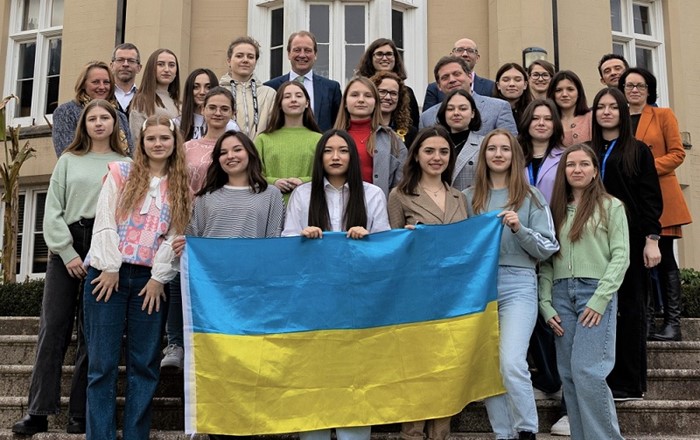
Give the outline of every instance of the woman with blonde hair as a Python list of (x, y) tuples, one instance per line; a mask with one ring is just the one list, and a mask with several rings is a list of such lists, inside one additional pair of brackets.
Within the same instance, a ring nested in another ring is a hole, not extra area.
[[(72, 143), (81, 114), (87, 103), (95, 99), (102, 99), (107, 101), (117, 109), (118, 105), (115, 96), (115, 81), (111, 70), (107, 64), (101, 61), (91, 61), (85, 65), (79, 74), (74, 87), (75, 95), (74, 99), (57, 107), (53, 114), (52, 139), (57, 158)], [(125, 152), (133, 151), (132, 137), (127, 118), (122, 112), (117, 112), (118, 124), (119, 147)]]

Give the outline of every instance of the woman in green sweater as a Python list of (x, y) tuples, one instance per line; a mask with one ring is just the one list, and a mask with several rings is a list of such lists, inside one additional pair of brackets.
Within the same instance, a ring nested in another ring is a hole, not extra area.
[(60, 410), (59, 400), (63, 359), (70, 341), (77, 313), (78, 318), (76, 363), (70, 393), (68, 433), (85, 433), (85, 423), (87, 375), (87, 357), (82, 325), (82, 286), (86, 271), (84, 260), (91, 243), (92, 231), (98, 197), (109, 161), (129, 161), (121, 145), (119, 120), (114, 105), (104, 99), (94, 99), (87, 103), (78, 120), (75, 135), (71, 144), (63, 151), (53, 171), (47, 193), (43, 223), (44, 238), (50, 251), (46, 274), (35, 365), (33, 369), (29, 393), (28, 415), (14, 425), (12, 429), (15, 433), (27, 435), (47, 431), (47, 415), (58, 414)]
[(277, 187), (283, 193), (285, 204), (291, 193), (297, 186), (310, 181), (316, 145), (321, 136), (320, 130), (315, 121), (310, 104), (310, 97), (303, 85), (295, 81), (287, 81), (278, 88), (273, 108), (277, 110), (272, 113), (268, 127), (254, 140), (262, 161), (264, 173), (267, 181)]
[(629, 244), (627, 220), (624, 206), (621, 201), (607, 194), (601, 180), (597, 156), (589, 146), (578, 144), (570, 147), (564, 152), (558, 166), (551, 204), (551, 210), (561, 250), (541, 266), (539, 276), (539, 311), (557, 336), (556, 341), (557, 362), (568, 411), (572, 439), (622, 439), (619, 428), (612, 394), (605, 380), (612, 369), (615, 361), (617, 293), (629, 264)]

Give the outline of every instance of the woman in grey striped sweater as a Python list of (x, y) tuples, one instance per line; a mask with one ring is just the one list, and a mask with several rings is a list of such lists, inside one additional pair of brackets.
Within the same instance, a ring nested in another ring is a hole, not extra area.
[(187, 230), (188, 235), (207, 237), (240, 237), (247, 238), (278, 237), (282, 231), (284, 210), (281, 192), (274, 186), (269, 185), (263, 176), (261, 161), (253, 142), (242, 132), (228, 131), (218, 139), (212, 153), (212, 163), (208, 169), (204, 186), (197, 194), (192, 218)]

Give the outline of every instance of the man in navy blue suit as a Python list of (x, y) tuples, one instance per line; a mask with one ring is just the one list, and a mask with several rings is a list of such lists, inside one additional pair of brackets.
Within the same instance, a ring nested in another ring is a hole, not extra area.
[[(480, 57), (477, 45), (472, 39), (464, 38), (456, 41), (450, 55), (462, 57), (467, 63), (471, 72), (471, 91), (483, 96), (489, 97), (493, 97), (494, 81), (486, 78), (480, 77), (475, 73), (475, 67)], [(436, 82), (428, 84), (423, 105), (423, 111), (431, 107), (442, 102), (445, 95), (438, 87)]]
[(281, 84), (289, 80), (302, 82), (311, 97), (311, 104), (316, 121), (323, 132), (333, 127), (341, 103), (341, 91), (339, 83), (315, 74), (312, 70), (316, 60), (317, 52), (317, 44), (314, 34), (301, 30), (290, 35), (287, 46), (288, 58), (291, 64), (291, 72), (272, 79), (264, 84), (277, 90)]

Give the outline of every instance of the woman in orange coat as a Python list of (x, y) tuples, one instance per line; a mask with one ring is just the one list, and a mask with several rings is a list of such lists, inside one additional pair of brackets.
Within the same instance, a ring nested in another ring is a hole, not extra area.
[(656, 169), (659, 177), (663, 201), (663, 210), (660, 220), (662, 228), (659, 247), (662, 256), (657, 272), (664, 312), (663, 326), (658, 333), (649, 328), (650, 340), (681, 340), (680, 321), (681, 305), (680, 274), (673, 250), (673, 240), (682, 237), (681, 226), (692, 222), (691, 217), (674, 170), (682, 164), (685, 156), (677, 120), (672, 110), (668, 108), (661, 108), (653, 106), (657, 99), (657, 81), (652, 73), (642, 68), (630, 68), (621, 75), (618, 87), (625, 95), (629, 105), (635, 137), (650, 147), (654, 156)]

